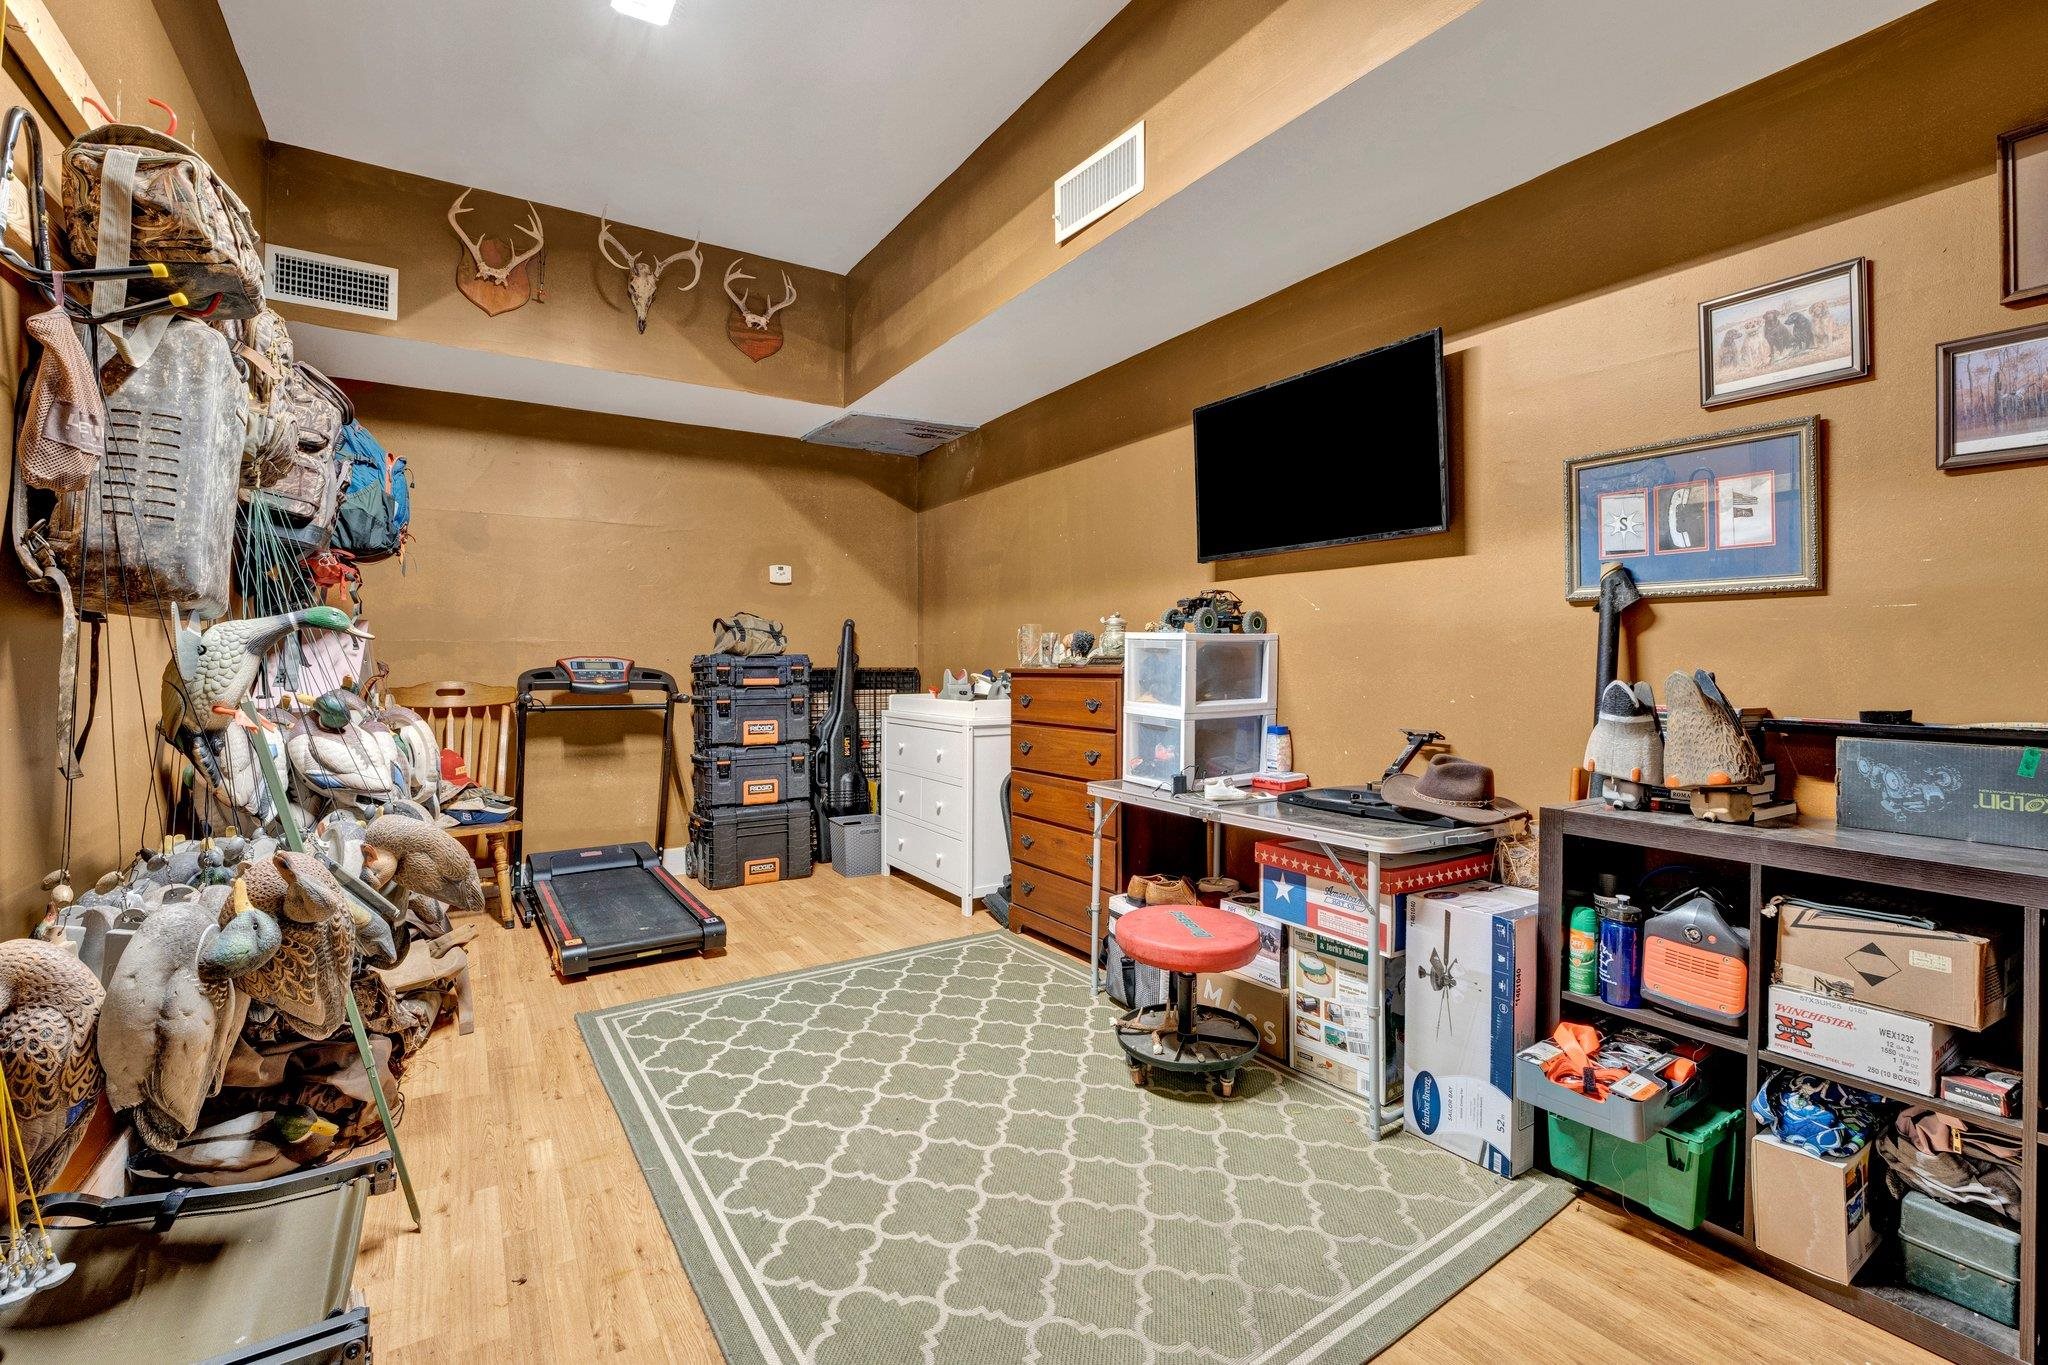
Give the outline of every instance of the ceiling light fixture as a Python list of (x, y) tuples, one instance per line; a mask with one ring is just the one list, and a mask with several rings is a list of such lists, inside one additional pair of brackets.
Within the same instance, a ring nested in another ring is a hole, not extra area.
[(611, 8), (620, 13), (659, 26), (668, 24), (674, 10), (675, 0), (611, 0)]

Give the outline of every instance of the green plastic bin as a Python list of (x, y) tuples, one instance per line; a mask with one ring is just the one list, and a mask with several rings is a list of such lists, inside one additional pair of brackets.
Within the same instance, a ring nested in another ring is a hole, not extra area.
[(1681, 1228), (1694, 1229), (1705, 1219), (1710, 1197), (1720, 1193), (1732, 1199), (1738, 1186), (1738, 1143), (1733, 1139), (1745, 1121), (1743, 1111), (1702, 1105), (1642, 1143), (1632, 1143), (1553, 1113), (1548, 1115), (1550, 1165), (1563, 1176), (1606, 1188)]

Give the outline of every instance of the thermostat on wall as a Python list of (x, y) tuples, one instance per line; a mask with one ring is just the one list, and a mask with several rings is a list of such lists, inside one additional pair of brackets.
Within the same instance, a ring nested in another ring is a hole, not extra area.
[(793, 566), (785, 564), (774, 564), (769, 566), (769, 583), (779, 585), (787, 585), (793, 583)]

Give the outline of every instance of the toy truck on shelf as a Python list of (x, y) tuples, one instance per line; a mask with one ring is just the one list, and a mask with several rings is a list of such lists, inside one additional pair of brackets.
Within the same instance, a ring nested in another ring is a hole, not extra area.
[(1263, 611), (1246, 611), (1241, 600), (1235, 593), (1225, 590), (1215, 590), (1179, 600), (1162, 618), (1162, 627), (1167, 630), (1191, 629), (1199, 633), (1236, 633), (1264, 634), (1268, 626)]

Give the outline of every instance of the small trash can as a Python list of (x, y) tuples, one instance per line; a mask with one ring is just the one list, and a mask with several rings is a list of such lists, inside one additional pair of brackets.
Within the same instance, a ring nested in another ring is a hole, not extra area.
[(881, 870), (881, 835), (879, 814), (829, 817), (829, 840), (833, 868), (843, 877), (877, 876)]

